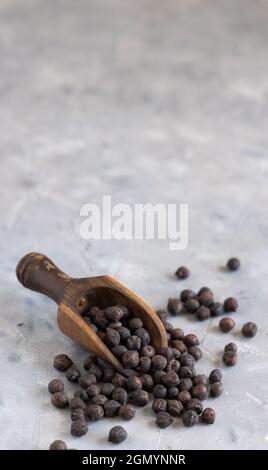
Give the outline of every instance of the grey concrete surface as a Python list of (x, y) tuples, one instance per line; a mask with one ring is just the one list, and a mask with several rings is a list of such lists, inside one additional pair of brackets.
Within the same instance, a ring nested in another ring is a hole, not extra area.
[[(220, 300), (234, 294), (239, 301), (235, 332), (226, 336), (217, 331), (217, 320), (201, 324), (184, 317), (176, 319), (175, 324), (200, 336), (204, 355), (197, 370), (207, 372), (216, 366), (222, 367), (221, 357), (223, 346), (234, 339), (239, 346), (239, 360), (236, 368), (223, 368), (225, 393), (220, 399), (208, 401), (216, 409), (217, 419), (213, 427), (198, 426), (187, 430), (178, 422), (162, 432), (154, 426), (154, 419), (149, 409), (139, 410), (137, 418), (125, 425), (130, 437), (119, 447), (126, 449), (265, 449), (268, 444), (268, 327), (267, 312), (268, 258), (267, 187), (268, 165), (267, 155), (268, 137), (268, 0), (230, 0), (146, 0), (142, 1), (98, 0), (1, 0), (0, 5), (0, 221), (1, 271), (0, 304), (1, 308), (0, 341), (1, 382), (0, 393), (0, 449), (46, 449), (53, 439), (62, 438), (72, 447), (80, 449), (111, 448), (106, 439), (111, 423), (103, 421), (91, 426), (87, 435), (80, 439), (69, 437), (69, 414), (52, 409), (46, 388), (49, 380), (57, 376), (51, 364), (55, 353), (67, 352), (79, 362), (86, 354), (57, 331), (55, 305), (47, 299), (24, 289), (17, 282), (14, 271), (18, 259), (28, 251), (38, 250), (47, 254), (64, 270), (74, 276), (110, 273), (143, 297), (155, 308), (164, 307), (169, 296), (174, 296), (184, 287), (197, 288), (209, 284)], [(83, 241), (79, 235), (80, 207), (87, 202), (99, 202), (103, 194), (111, 194), (114, 202), (143, 202), (185, 202), (190, 205), (189, 246), (184, 252), (170, 252), (166, 241)], [(258, 335), (252, 340), (242, 339), (239, 332), (243, 323), (255, 319), (259, 327)], [(220, 269), (232, 254), (242, 259), (242, 271), (230, 274)], [(189, 266), (193, 275), (181, 284), (171, 277), (175, 268), (182, 264)]]

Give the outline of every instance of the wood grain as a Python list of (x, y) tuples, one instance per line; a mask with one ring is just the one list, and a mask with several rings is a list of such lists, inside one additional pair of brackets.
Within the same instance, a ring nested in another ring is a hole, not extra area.
[(112, 365), (123, 374), (128, 375), (120, 363), (96, 334), (84, 321), (81, 315), (90, 306), (96, 305), (102, 308), (113, 305), (120, 304), (125, 305), (130, 308), (132, 315), (141, 318), (151, 337), (151, 343), (155, 348), (167, 347), (167, 337), (165, 329), (161, 321), (154, 311), (140, 298), (130, 290), (108, 275), (77, 279), (72, 278), (64, 273), (46, 256), (38, 253), (29, 253), (18, 263), (16, 271), (18, 279), (25, 287), (48, 296), (59, 305), (57, 319), (60, 330), (69, 337), (86, 349)]

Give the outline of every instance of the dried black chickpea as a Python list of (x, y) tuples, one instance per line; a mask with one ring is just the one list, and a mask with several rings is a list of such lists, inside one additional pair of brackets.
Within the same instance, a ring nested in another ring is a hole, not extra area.
[(108, 321), (105, 315), (104, 311), (100, 310), (96, 311), (97, 312), (92, 313), (92, 322), (98, 327), (102, 329), (104, 329), (107, 327), (108, 323)]
[(207, 424), (213, 424), (215, 420), (216, 416), (215, 411), (211, 408), (207, 408), (203, 410), (202, 417), (201, 417), (203, 422)]
[(166, 375), (166, 372), (162, 370), (155, 370), (157, 371), (153, 371), (153, 379), (155, 384), (161, 384), (162, 382), (163, 377)]
[(190, 410), (194, 411), (199, 415), (201, 414), (203, 410), (203, 406), (201, 401), (199, 399), (193, 398), (186, 403), (185, 408), (186, 410)]
[(143, 357), (140, 357), (138, 369), (139, 369), (140, 373), (144, 373), (149, 372), (149, 371), (151, 368), (151, 362), (152, 364), (151, 358), (145, 356), (141, 356)]
[(126, 343), (125, 343), (128, 350), (135, 350), (139, 351), (141, 348), (141, 338), (135, 335), (131, 336), (126, 340)]
[(229, 317), (225, 317), (221, 319), (219, 323), (219, 327), (222, 332), (227, 333), (233, 329), (235, 325), (235, 321), (231, 318)]
[(153, 390), (153, 394), (154, 398), (166, 398), (167, 394), (167, 387), (161, 384), (158, 384), (154, 386)]
[(75, 408), (77, 409), (72, 410), (71, 415), (71, 420), (73, 421), (77, 421), (83, 419), (81, 420), (85, 419), (85, 412), (84, 410), (80, 408)]
[(186, 379), (182, 379), (180, 380), (178, 385), (179, 391), (184, 391), (182, 390), (190, 391), (193, 387), (193, 383), (191, 379), (187, 378)]
[(150, 343), (150, 337), (148, 331), (142, 327), (141, 327), (136, 330), (135, 331), (135, 335), (139, 337), (141, 340), (142, 346), (147, 345)]
[(126, 376), (125, 378), (122, 374), (116, 373), (115, 374), (112, 380), (112, 384), (116, 387), (119, 387), (126, 388)]
[(124, 316), (124, 312), (120, 306), (111, 306), (113, 307), (108, 307), (104, 309), (104, 313), (106, 318), (109, 322), (117, 322)]
[(240, 267), (240, 260), (237, 258), (230, 258), (227, 263), (227, 266), (228, 270), (233, 271), (235, 271), (239, 269)]
[(69, 356), (65, 354), (59, 354), (54, 357), (54, 361), (53, 362), (54, 368), (62, 372), (66, 372), (72, 365), (73, 363)]
[(180, 299), (182, 302), (186, 302), (187, 300), (191, 298), (195, 298), (197, 296), (195, 292), (189, 289), (185, 289), (181, 292)]
[(183, 424), (187, 427), (191, 427), (198, 423), (199, 422), (199, 418), (196, 412), (197, 411), (190, 410), (186, 410), (183, 415)]
[(215, 383), (211, 384), (210, 391), (210, 395), (213, 397), (219, 397), (223, 392), (223, 386), (222, 382), (213, 382)]
[(111, 349), (111, 351), (114, 356), (120, 360), (125, 352), (127, 351), (127, 347), (123, 346), (125, 345), (118, 344), (120, 345), (113, 346)]
[(87, 422), (83, 419), (79, 419), (81, 420), (73, 421), (72, 420), (71, 429), (71, 433), (73, 436), (80, 437), (84, 435), (88, 432), (88, 426)]
[(122, 320), (126, 320), (129, 316), (130, 315), (130, 311), (128, 307), (124, 305), (117, 305), (117, 307), (120, 307), (121, 311), (122, 309), (123, 315), (121, 318)]
[(116, 321), (115, 322), (111, 322), (107, 324), (109, 325), (106, 327), (118, 330), (118, 327), (119, 329), (122, 325), (122, 322)]
[(128, 327), (130, 330), (131, 331), (136, 330), (143, 327), (143, 323), (141, 319), (137, 317), (133, 317), (129, 319), (128, 323)]
[[(86, 392), (89, 399), (92, 399), (94, 396), (99, 395), (101, 390), (99, 385), (95, 384), (92, 384), (87, 388), (85, 392)], [(84, 401), (88, 401), (84, 399), (83, 396), (82, 397), (80, 392), (80, 398)]]
[(196, 398), (202, 401), (206, 400), (208, 397), (209, 393), (207, 388), (204, 384), (200, 384), (194, 386), (191, 391), (191, 394), (193, 398)]
[(208, 382), (208, 379), (206, 375), (204, 374), (200, 374), (196, 375), (193, 379), (193, 385), (197, 385), (202, 384), (207, 386)]
[(195, 359), (194, 358), (191, 354), (184, 353), (179, 357), (179, 361), (182, 367), (183, 366), (188, 366), (193, 368), (195, 363)]
[(51, 402), (54, 407), (63, 409), (69, 406), (69, 400), (67, 394), (64, 392), (55, 392), (51, 397)]
[(103, 418), (104, 416), (104, 410), (102, 406), (101, 405), (93, 404), (88, 404), (86, 408), (86, 412), (87, 416), (90, 421), (97, 421)]
[(171, 387), (167, 387), (167, 398), (170, 399), (174, 399), (176, 398), (177, 400), (178, 392), (178, 387), (173, 386)]
[(74, 365), (73, 365), (66, 371), (65, 375), (68, 381), (74, 383), (78, 382), (78, 380), (81, 374), (79, 369)]
[(187, 348), (192, 348), (190, 347), (198, 346), (199, 344), (199, 340), (197, 336), (193, 334), (186, 334), (188, 335), (184, 336), (183, 341)]
[[(89, 400), (90, 399), (86, 390), (80, 389), (79, 389), (75, 391), (74, 396), (75, 397), (81, 398), (86, 404)], [(99, 394), (99, 390), (98, 388), (98, 392)]]
[(95, 365), (94, 357), (90, 355), (88, 355), (85, 359), (83, 365), (84, 369), (87, 371), (94, 365)]
[(225, 351), (223, 355), (223, 362), (228, 366), (234, 366), (237, 362), (237, 357), (238, 357), (236, 353), (232, 351)]
[(208, 307), (214, 303), (214, 298), (213, 294), (211, 290), (207, 288), (207, 290), (203, 290), (203, 291), (199, 293), (198, 297), (198, 301), (201, 306), (205, 306)]
[(130, 404), (124, 404), (119, 408), (118, 415), (123, 419), (127, 421), (128, 421), (134, 418), (136, 413), (135, 408)]
[(223, 313), (223, 305), (221, 303), (217, 302), (213, 303), (212, 303), (209, 308), (210, 309), (210, 313), (212, 317), (216, 317), (222, 315)]
[[(140, 352), (141, 356), (146, 357), (152, 358), (155, 354), (155, 350), (153, 346), (149, 345), (146, 345), (142, 347)], [(161, 354), (160, 352), (159, 354)]]
[(169, 413), (165, 412), (159, 412), (157, 415), (156, 421), (156, 425), (161, 428), (165, 428), (172, 424), (173, 420), (172, 416)]
[(166, 368), (165, 367), (166, 372), (173, 370), (174, 371), (178, 373), (179, 370), (181, 366), (179, 361), (174, 358), (169, 361), (168, 362)]
[(111, 383), (103, 383), (102, 387), (101, 385), (100, 393), (106, 396), (106, 397), (110, 397), (115, 389), (115, 386)]
[(152, 370), (163, 370), (166, 368), (167, 364), (167, 360), (164, 356), (160, 355), (155, 355), (151, 360)]
[(86, 373), (88, 374), (83, 374), (78, 378), (78, 382), (82, 389), (87, 389), (90, 385), (98, 383), (95, 375), (91, 373)]
[(236, 344), (234, 343), (228, 343), (224, 348), (225, 353), (227, 351), (231, 351), (235, 353), (237, 353), (237, 351), (238, 349)]
[(167, 410), (170, 415), (176, 417), (180, 416), (183, 412), (184, 409), (182, 404), (180, 401), (176, 400), (172, 399), (174, 400), (168, 400), (167, 403)]
[(169, 333), (170, 335), (173, 329), (173, 325), (169, 322), (165, 321), (164, 323), (163, 321), (163, 324), (167, 333), (167, 337)]
[(142, 382), (142, 387), (145, 391), (150, 392), (153, 390), (154, 382), (152, 376), (148, 374), (143, 374), (140, 376), (141, 384)]
[(182, 390), (178, 392), (177, 399), (181, 402), (184, 407), (190, 399), (191, 401), (191, 393), (190, 395), (189, 391), (185, 390)]
[(179, 328), (176, 328), (172, 330), (171, 335), (171, 339), (176, 340), (183, 340), (184, 336), (184, 332), (183, 330)]
[(113, 417), (117, 415), (121, 405), (120, 403), (114, 400), (109, 400), (103, 405), (105, 414), (106, 417)]
[(169, 298), (168, 302), (167, 307), (168, 312), (173, 316), (178, 315), (182, 312), (183, 308), (183, 304), (180, 299), (176, 298)]
[(175, 275), (178, 279), (183, 280), (189, 277), (190, 275), (190, 271), (187, 267), (183, 266), (181, 266), (176, 270)]
[(128, 377), (126, 381), (127, 390), (132, 391), (136, 391), (134, 390), (140, 389), (142, 388), (142, 384), (141, 380), (138, 376), (134, 375), (129, 377)]
[(188, 354), (189, 354), (194, 357), (195, 361), (197, 361), (201, 359), (203, 355), (201, 349), (197, 346), (193, 346), (188, 349)]
[(53, 394), (59, 392), (63, 392), (64, 390), (64, 385), (62, 381), (58, 379), (54, 379), (48, 383), (48, 389), (49, 393)]
[(125, 389), (121, 387), (117, 387), (113, 392), (112, 397), (112, 399), (118, 402), (122, 405), (126, 404), (128, 397), (128, 395)]
[(169, 361), (174, 357), (174, 353), (172, 348), (170, 347), (164, 347), (162, 348), (157, 348), (155, 354), (163, 356)]
[(104, 373), (102, 368), (97, 365), (92, 365), (88, 370), (89, 373), (95, 375), (97, 381), (101, 381), (103, 379), (103, 375)]
[(91, 403), (102, 406), (108, 401), (108, 399), (105, 395), (101, 394), (98, 394), (91, 398)]
[(257, 327), (256, 323), (252, 322), (247, 322), (249, 323), (244, 324), (242, 328), (242, 332), (243, 336), (248, 337), (246, 338), (251, 338), (255, 336), (257, 332)]
[(170, 345), (172, 347), (173, 355), (174, 358), (179, 358), (181, 354), (185, 353), (187, 351), (187, 347), (186, 346), (182, 340), (171, 340)]
[(199, 296), (205, 293), (213, 294), (211, 289), (209, 287), (205, 286), (204, 286), (200, 288), (197, 294), (197, 296)]
[(112, 428), (111, 428), (109, 432), (108, 439), (109, 442), (115, 443), (117, 444), (123, 442), (127, 437), (127, 431), (121, 426), (116, 426)]
[(157, 398), (153, 400), (152, 405), (152, 409), (156, 414), (160, 412), (165, 412), (167, 409), (167, 401), (165, 399), (161, 398)]
[(108, 383), (112, 382), (113, 379), (116, 373), (114, 369), (112, 368), (106, 368), (105, 370), (104, 368), (103, 375), (103, 382)]
[(193, 379), (196, 374), (195, 369), (189, 366), (182, 366), (178, 372), (178, 375), (180, 379), (184, 379), (187, 378)]
[(130, 351), (125, 352), (122, 357), (122, 364), (127, 368), (135, 368), (138, 366), (139, 362), (139, 356), (138, 352), (133, 350), (128, 350)]
[(120, 326), (122, 327), (117, 328), (117, 330), (120, 336), (120, 341), (123, 342), (124, 342), (130, 337), (131, 333), (129, 329), (124, 326)]
[(169, 371), (163, 375), (162, 380), (163, 384), (169, 387), (171, 386), (175, 386), (179, 385), (180, 381), (180, 380), (177, 373), (174, 371)]
[(149, 400), (149, 396), (147, 392), (145, 390), (139, 389), (131, 393), (131, 398), (132, 402), (134, 405), (142, 407), (148, 404)]
[(238, 303), (236, 299), (231, 297), (225, 300), (223, 306), (225, 312), (235, 312), (238, 308)]
[(220, 369), (215, 369), (210, 372), (209, 379), (210, 384), (217, 383), (215, 382), (220, 382), (222, 379), (222, 373)]
[(198, 309), (200, 306), (200, 304), (198, 300), (190, 297), (186, 301), (184, 305), (186, 310), (190, 313), (195, 313)]
[(211, 314), (210, 309), (207, 307), (203, 305), (202, 305), (197, 309), (196, 313), (196, 317), (199, 321), (203, 321), (209, 318), (210, 318)]
[(114, 346), (119, 345), (120, 341), (120, 335), (118, 331), (112, 328), (107, 328), (106, 331), (105, 335), (103, 339), (104, 343), (109, 347), (113, 347)]
[(78, 397), (75, 397), (70, 400), (69, 405), (70, 409), (72, 410), (80, 408), (80, 409), (84, 410), (86, 409), (86, 405), (82, 399)]
[(56, 440), (52, 442), (49, 447), (49, 450), (67, 450), (67, 446), (65, 442), (61, 440)]

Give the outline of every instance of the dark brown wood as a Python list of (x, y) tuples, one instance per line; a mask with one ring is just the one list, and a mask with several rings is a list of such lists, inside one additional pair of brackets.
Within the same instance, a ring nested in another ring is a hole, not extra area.
[(94, 305), (104, 308), (110, 305), (123, 304), (129, 307), (133, 315), (140, 317), (150, 334), (152, 344), (156, 347), (167, 347), (167, 336), (162, 322), (153, 310), (140, 298), (109, 275), (88, 278), (74, 279), (68, 276), (58, 269), (53, 262), (44, 255), (37, 253), (29, 253), (19, 262), (16, 270), (18, 279), (25, 287), (48, 296), (59, 305), (57, 318), (60, 330), (89, 351), (112, 364), (119, 371), (126, 374), (119, 362), (95, 333), (84, 321), (81, 316), (84, 310)]
[(37, 253), (29, 253), (21, 259), (17, 266), (16, 271), (17, 276), (20, 282), (27, 288), (45, 295), (49, 297), (57, 303), (59, 304), (63, 298), (65, 290), (71, 278), (57, 268), (51, 260), (44, 255)]

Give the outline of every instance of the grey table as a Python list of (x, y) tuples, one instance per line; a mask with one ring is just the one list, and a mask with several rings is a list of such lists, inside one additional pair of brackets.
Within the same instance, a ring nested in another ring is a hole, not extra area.
[[(58, 375), (51, 365), (55, 353), (66, 352), (79, 362), (86, 354), (57, 331), (54, 304), (47, 299), (25, 290), (18, 284), (14, 272), (17, 261), (26, 252), (36, 250), (46, 253), (67, 272), (77, 276), (110, 273), (142, 296), (155, 308), (165, 307), (168, 297), (177, 295), (182, 287), (198, 288), (208, 284), (220, 300), (230, 295), (237, 296), (240, 305), (234, 333), (226, 336), (217, 331), (217, 321), (200, 323), (184, 317), (176, 319), (175, 324), (200, 335), (204, 356), (197, 369), (208, 373), (214, 366), (222, 366), (221, 357), (223, 346), (233, 339), (239, 346), (239, 362), (235, 368), (223, 369), (225, 391), (221, 399), (208, 401), (216, 409), (217, 419), (213, 427), (186, 429), (178, 422), (162, 431), (155, 427), (154, 418), (148, 408), (138, 411), (138, 418), (126, 424), (129, 437), (120, 447), (124, 449), (166, 449), (215, 448), (230, 449), (267, 448), (268, 440), (267, 364), (268, 352), (267, 288), (268, 282), (267, 161), (268, 89), (268, 0), (244, 0), (130, 1), (2, 0), (0, 6), (0, 197), (1, 289), (0, 357), (1, 365), (0, 415), (0, 447), (4, 449), (47, 449), (52, 439), (61, 438), (74, 448), (110, 448), (106, 440), (110, 422), (103, 421), (91, 426), (88, 434), (79, 440), (69, 436), (69, 414), (51, 408), (47, 389), (47, 381)], [(110, 194), (114, 202), (189, 203), (190, 219), (188, 249), (182, 252), (171, 252), (166, 241), (83, 241), (79, 235), (80, 209), (85, 202), (100, 202), (103, 194)], [(254, 319), (259, 325), (259, 333), (252, 341), (242, 339), (239, 333), (242, 323)], [(229, 275), (221, 268), (233, 253), (242, 259), (242, 270)], [(171, 275), (180, 264), (188, 265), (193, 273), (189, 280), (179, 284)]]

